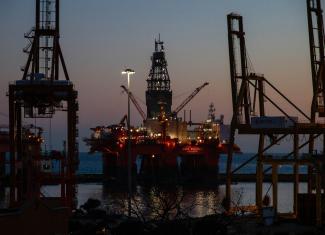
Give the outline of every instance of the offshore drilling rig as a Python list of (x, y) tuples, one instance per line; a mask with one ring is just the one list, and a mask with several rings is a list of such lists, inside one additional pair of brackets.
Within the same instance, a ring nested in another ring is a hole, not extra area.
[[(209, 83), (206, 82), (198, 87), (178, 106), (173, 111), (172, 106), (172, 96), (171, 83), (166, 61), (164, 43), (159, 39), (155, 43), (155, 49), (151, 58), (152, 63), (147, 81), (146, 102), (147, 110), (146, 115), (137, 101), (132, 92), (128, 90), (125, 86), (121, 86), (133, 103), (141, 116), (143, 120), (143, 126), (131, 128), (132, 154), (132, 165), (133, 179), (146, 182), (168, 181), (169, 182), (183, 182), (190, 179), (206, 179), (206, 182), (211, 182), (217, 184), (219, 154), (225, 152), (227, 144), (226, 138), (222, 135), (222, 131), (228, 127), (223, 124), (223, 117), (219, 120), (215, 119), (215, 115), (211, 113), (210, 117), (213, 117), (202, 123), (195, 123), (191, 121), (191, 114), (188, 123), (185, 119), (178, 117), (178, 113)], [(83, 139), (90, 147), (90, 152), (98, 151), (103, 153), (103, 166), (104, 178), (107, 180), (116, 179), (118, 180), (126, 178), (127, 160), (126, 141), (127, 143), (127, 131), (124, 123), (128, 116), (124, 116), (118, 125), (112, 125), (105, 127), (97, 127), (91, 129), (93, 132), (90, 138)], [(196, 126), (191, 131), (190, 126)], [(240, 151), (236, 145), (235, 147), (236, 151)]]
[[(284, 216), (298, 219), (299, 222), (323, 225), (325, 221), (324, 214), (324, 180), (325, 140), (324, 136), (325, 126), (323, 122), (325, 115), (324, 103), (325, 91), (324, 87), (325, 81), (324, 68), (325, 64), (323, 12), (321, 6), (321, 0), (306, 0), (308, 25), (313, 94), (310, 115), (308, 115), (301, 110), (267, 79), (262, 75), (253, 73), (249, 66), (245, 42), (245, 35), (242, 16), (233, 13), (228, 15), (228, 34), (233, 113), (231, 128), (227, 167), (226, 205), (231, 212), (231, 189), (232, 175), (253, 160), (257, 160), (256, 169), (256, 208), (260, 216), (269, 200), (264, 200), (268, 195), (263, 196), (263, 182), (266, 174), (271, 171), (272, 179), (272, 207), (278, 217)], [(236, 168), (232, 170), (232, 159), (233, 151), (231, 143), (234, 143), (236, 130), (241, 134), (253, 134), (259, 136), (258, 153), (254, 156)], [(278, 212), (278, 168), (284, 165), (291, 166), (293, 170), (293, 206), (291, 214), (284, 215)], [(292, 150), (282, 156), (277, 156), (273, 154), (266, 154), (266, 151), (271, 150), (275, 145), (279, 145), (283, 139), (292, 135)], [(267, 90), (271, 90), (277, 94), (297, 113), (307, 121), (302, 122), (287, 112), (280, 103), (267, 94)], [(307, 193), (302, 193), (299, 188), (299, 182), (301, 178), (300, 166), (305, 166), (308, 170)], [(268, 116), (265, 101), (278, 110), (284, 116)], [(308, 147), (308, 153), (303, 154), (299, 153), (303, 147)], [(320, 151), (314, 146), (317, 140), (321, 145)], [(306, 142), (303, 138), (304, 134), (310, 136)], [(270, 144), (266, 144), (266, 137), (270, 138)]]
[[(69, 78), (60, 43), (60, 0), (36, 0), (36, 9), (35, 26), (24, 36), (31, 42), (23, 49), (28, 55), (27, 62), (23, 69), (23, 75), (21, 80), (17, 80), (9, 85), (9, 130), (10, 160), (9, 164), (10, 172), (10, 184), (9, 209), (0, 215), (0, 224), (4, 231), (8, 231), (12, 234), (45, 234), (49, 231), (55, 233), (66, 234), (68, 216), (75, 207), (75, 174), (78, 164), (77, 123), (78, 118), (77, 113), (78, 109), (77, 92)], [(51, 120), (58, 111), (67, 112), (67, 141), (63, 151), (57, 151), (53, 150), (45, 154), (40, 147), (43, 140), (41, 135), (43, 130), (35, 125), (30, 126), (27, 131), (23, 123), (32, 120), (34, 124), (41, 119)], [(50, 196), (43, 193), (42, 188), (48, 185), (58, 185), (58, 196)], [(55, 172), (51, 171), (51, 164), (55, 161), (60, 168)], [(59, 78), (61, 64), (65, 80)], [(22, 226), (16, 226), (17, 219), (23, 221)]]

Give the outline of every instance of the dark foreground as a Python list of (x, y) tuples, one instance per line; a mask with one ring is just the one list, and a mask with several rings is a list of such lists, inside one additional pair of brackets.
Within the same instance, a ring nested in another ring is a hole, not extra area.
[(200, 218), (191, 218), (179, 211), (180, 215), (174, 214), (172, 219), (170, 213), (165, 211), (166, 214), (161, 214), (155, 219), (148, 219), (138, 211), (132, 210), (133, 216), (129, 217), (125, 215), (117, 214), (111, 214), (107, 211), (99, 209), (100, 202), (97, 200), (90, 199), (78, 210), (74, 214), (70, 220), (69, 226), (70, 234), (74, 235), (95, 234), (102, 234), (123, 235), (130, 234), (134, 235), (141, 234), (153, 235), (166, 234), (170, 235), (174, 234), (183, 235), (233, 235), (237, 234), (248, 235), (252, 234), (255, 235), (269, 234), (276, 235), (316, 235), (325, 234), (325, 229), (310, 225), (304, 225), (293, 220), (277, 218), (273, 224), (267, 226), (261, 218), (253, 214), (238, 213), (235, 215), (228, 215), (224, 213), (218, 213)]

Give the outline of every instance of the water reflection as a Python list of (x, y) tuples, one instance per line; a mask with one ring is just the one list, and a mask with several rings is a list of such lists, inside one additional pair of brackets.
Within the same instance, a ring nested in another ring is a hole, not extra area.
[[(168, 203), (173, 204), (178, 197), (183, 197), (180, 204), (184, 208), (188, 208), (189, 215), (195, 217), (201, 217), (221, 210), (220, 204), (224, 196), (225, 188), (223, 184), (218, 188), (209, 189), (203, 188), (188, 188), (180, 187), (160, 188), (137, 186), (134, 189), (134, 201), (140, 206), (140, 210), (145, 214), (150, 216), (153, 213), (151, 208), (162, 208), (161, 201), (163, 199)], [(119, 187), (92, 183), (94, 184), (77, 184), (77, 195), (78, 207), (86, 202), (88, 198), (98, 199), (103, 202), (101, 206), (112, 212), (117, 212), (126, 213), (127, 189)], [(240, 205), (253, 205), (255, 202), (255, 183), (239, 183), (232, 186), (233, 194), (233, 203)], [(292, 211), (293, 205), (293, 183), (279, 183), (278, 188), (279, 193), (278, 200), (279, 212), (288, 212)], [(46, 196), (58, 196), (61, 189), (57, 186), (47, 186), (42, 188), (42, 193)], [(8, 207), (9, 190), (8, 188), (0, 190), (0, 208), (4, 208)], [(269, 183), (264, 183), (263, 188), (264, 195), (267, 191), (272, 201), (272, 190)], [(300, 183), (300, 193), (307, 193), (307, 183)]]
[[(225, 193), (225, 188), (223, 184), (219, 188), (211, 189), (203, 189), (178, 187), (168, 190), (176, 190), (177, 193), (184, 192), (185, 197), (183, 202), (187, 207), (194, 205), (190, 214), (192, 216), (199, 217), (214, 213), (221, 210), (220, 205)], [(103, 206), (111, 210), (115, 208), (117, 201), (122, 201), (127, 199), (127, 194), (125, 190), (106, 186), (101, 184), (81, 184), (78, 188), (78, 205), (81, 205), (90, 197), (98, 199), (102, 201)], [(239, 205), (253, 205), (255, 202), (255, 183), (239, 183), (232, 186), (233, 196), (233, 203)], [(291, 212), (293, 207), (293, 183), (279, 183), (278, 188), (279, 195), (278, 196), (278, 200), (279, 212), (285, 213), (286, 212)], [(137, 186), (135, 190), (138, 200), (145, 201), (145, 198), (153, 195), (152, 188)], [(264, 183), (263, 188), (264, 195), (267, 191), (272, 201), (272, 187), (269, 191), (270, 183)], [(307, 193), (307, 183), (300, 183), (300, 193)], [(153, 204), (156, 199), (152, 199)]]
[[(209, 189), (185, 188), (180, 186), (174, 187), (150, 187), (136, 186), (132, 200), (133, 207), (132, 208), (134, 213), (140, 213), (145, 216), (153, 218), (166, 216), (170, 216), (170, 218), (187, 215), (192, 216), (199, 217), (214, 213), (222, 208), (220, 206), (221, 201), (225, 194), (217, 188)], [(79, 205), (83, 204), (89, 197), (81, 197), (81, 195), (85, 195), (82, 191), (92, 192), (91, 197), (101, 200), (104, 207), (113, 212), (119, 212), (126, 213), (127, 208), (126, 205), (127, 195), (126, 190), (104, 185), (90, 184), (79, 187), (78, 201)], [(98, 189), (102, 187), (102, 194), (94, 194)]]

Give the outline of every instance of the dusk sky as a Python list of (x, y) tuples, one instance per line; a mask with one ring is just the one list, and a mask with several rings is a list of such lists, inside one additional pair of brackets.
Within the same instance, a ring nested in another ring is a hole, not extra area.
[[(107, 125), (118, 122), (127, 111), (127, 96), (121, 93), (120, 85), (126, 84), (126, 79), (121, 76), (121, 70), (127, 65), (136, 71), (131, 82), (131, 90), (140, 100), (145, 101), (146, 80), (149, 72), (151, 55), (154, 48), (154, 40), (160, 34), (165, 46), (169, 72), (174, 97), (173, 104), (174, 108), (179, 104), (197, 87), (207, 81), (211, 84), (202, 90), (185, 109), (192, 109), (192, 120), (198, 122), (207, 119), (209, 103), (214, 102), (217, 116), (223, 113), (228, 124), (232, 114), (228, 51), (226, 15), (232, 12), (240, 13), (244, 18), (247, 49), (257, 73), (261, 73), (305, 111), (309, 113), (312, 92), (306, 10), (306, 0), (300, 0), (159, 0), (61, 0), (61, 45), (71, 79), (79, 93), (79, 129), (81, 152), (86, 150), (81, 140), (90, 134), (89, 128), (98, 125)], [(8, 114), (8, 100), (6, 96), (9, 82), (20, 79), (23, 75), (19, 68), (26, 63), (27, 55), (21, 51), (28, 44), (23, 35), (34, 25), (35, 0), (0, 0), (0, 29), (1, 33), (0, 54), (0, 124), (8, 124), (8, 119), (4, 114)], [(59, 137), (66, 132), (63, 123), (63, 116), (59, 115), (58, 120), (53, 120), (52, 136)], [(245, 138), (236, 139), (243, 151), (256, 151), (257, 142), (251, 143)], [(131, 123), (138, 126), (141, 122), (141, 117), (133, 107)], [(58, 146), (62, 141), (55, 138), (53, 145)], [(273, 115), (279, 114), (270, 109), (268, 114)], [(140, 102), (145, 111), (145, 106)]]

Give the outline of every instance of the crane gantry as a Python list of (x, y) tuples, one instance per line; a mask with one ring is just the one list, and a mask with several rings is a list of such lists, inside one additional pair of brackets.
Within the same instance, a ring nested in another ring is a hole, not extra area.
[[(76, 205), (74, 204), (76, 191), (75, 182), (75, 175), (78, 165), (78, 131), (77, 126), (78, 118), (77, 113), (78, 109), (77, 92), (74, 88), (73, 84), (70, 80), (60, 44), (60, 0), (36, 0), (35, 21), (35, 25), (29, 33), (25, 35), (28, 39), (30, 43), (23, 51), (28, 53), (28, 58), (26, 64), (23, 69), (23, 75), (21, 80), (17, 80), (13, 83), (9, 85), (9, 125), (10, 147), (10, 196), (9, 200), (12, 207), (20, 206), (28, 200), (44, 200), (48, 197), (42, 195), (41, 189), (43, 185), (56, 184), (61, 186), (59, 194), (55, 199), (61, 202), (62, 205), (72, 210)], [(24, 119), (32, 119), (35, 124), (38, 119), (52, 119), (55, 113), (60, 111), (67, 112), (67, 127), (66, 142), (67, 146), (64, 146), (64, 153), (59, 156), (57, 155), (43, 156), (40, 150), (40, 142), (33, 143), (32, 147), (24, 144), (23, 137), (23, 125)], [(60, 163), (60, 175), (52, 175), (42, 172), (41, 163), (45, 159), (51, 161), (58, 160)], [(60, 67), (63, 71), (64, 79), (60, 79)]]
[[(304, 200), (310, 201), (310, 213), (314, 213), (315, 222), (319, 225), (324, 223), (322, 204), (322, 179), (324, 175), (322, 166), (325, 162), (325, 142), (323, 137), (322, 152), (314, 152), (314, 141), (325, 134), (325, 125), (317, 122), (317, 118), (325, 118), (324, 103), (324, 90), (323, 85), (325, 81), (324, 66), (324, 29), (322, 12), (320, 0), (306, 0), (311, 60), (313, 95), (310, 116), (305, 113), (268, 80), (264, 76), (251, 72), (249, 68), (245, 40), (245, 33), (243, 27), (243, 16), (232, 13), (227, 16), (228, 22), (228, 35), (233, 114), (231, 123), (230, 140), (227, 164), (227, 176), (225, 206), (231, 211), (231, 191), (232, 175), (250, 162), (256, 159), (256, 205), (258, 212), (262, 213), (263, 203), (263, 185), (265, 174), (271, 171), (272, 199), (272, 205), (277, 212), (278, 200), (278, 168), (282, 165), (290, 165), (293, 169), (293, 216), (301, 218), (308, 213), (303, 205)], [(236, 130), (241, 134), (253, 134), (259, 136), (258, 149), (257, 154), (236, 168), (232, 169), (233, 144)], [(274, 145), (279, 144), (288, 135), (292, 136), (292, 150), (280, 157), (273, 154), (266, 154)], [(266, 93), (266, 89), (272, 89), (301, 116), (305, 118), (305, 123), (298, 122), (298, 118), (292, 116), (282, 107), (282, 103), (274, 99)], [(308, 192), (304, 194), (299, 192), (300, 166), (308, 166)], [(278, 117), (268, 116), (265, 101), (277, 109), (284, 116)], [(303, 155), (299, 152), (304, 146), (309, 146), (308, 154)], [(299, 135), (308, 135), (311, 137), (306, 141), (302, 142)], [(280, 125), (274, 125), (273, 120), (286, 120)], [(264, 139), (268, 136), (272, 137), (272, 141), (267, 145)], [(239, 49), (239, 55), (236, 54)]]

